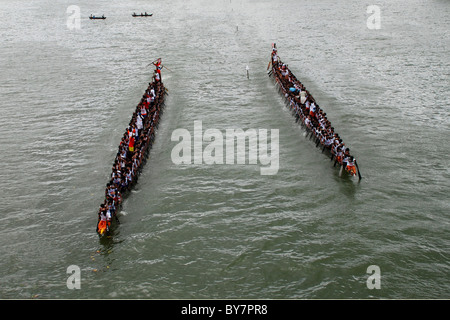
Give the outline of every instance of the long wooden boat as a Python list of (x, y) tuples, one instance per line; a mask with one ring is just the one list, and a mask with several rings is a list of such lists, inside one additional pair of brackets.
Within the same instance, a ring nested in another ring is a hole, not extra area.
[(138, 178), (147, 159), (155, 137), (155, 131), (158, 126), (161, 114), (163, 113), (165, 95), (167, 91), (162, 82), (160, 76), (160, 68), (156, 68), (152, 83), (150, 82), (134, 112), (128, 126), (123, 135), (112, 168), (110, 179), (106, 185), (104, 202), (100, 205), (96, 230), (100, 237), (110, 236), (113, 229), (113, 225), (120, 223), (117, 215), (122, 207), (122, 203), (137, 182)]
[(103, 20), (107, 18), (104, 16), (100, 17), (92, 16), (93, 15), (89, 16), (89, 19), (94, 20)]
[(301, 124), (307, 132), (306, 137), (314, 140), (316, 147), (320, 147), (323, 153), (327, 153), (331, 161), (334, 160), (334, 167), (339, 163), (340, 169), (339, 175), (345, 172), (351, 176), (358, 176), (360, 181), (362, 177), (356, 160), (350, 153), (350, 149), (345, 144), (336, 132), (327, 118), (325, 113), (319, 106), (311, 94), (289, 69), (281, 60), (278, 55), (275, 42), (272, 46), (271, 60), (267, 66), (272, 68), (268, 73), (274, 80), (277, 83), (279, 92), (284, 96), (286, 104), (290, 109), (297, 122)]
[(139, 14), (133, 13), (132, 16), (135, 17), (150, 17), (154, 14), (148, 14), (146, 13), (142, 14), (144, 13)]

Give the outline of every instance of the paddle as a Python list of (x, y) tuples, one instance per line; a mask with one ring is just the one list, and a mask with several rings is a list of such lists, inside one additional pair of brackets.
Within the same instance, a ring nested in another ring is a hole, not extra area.
[(117, 214), (114, 214), (114, 216), (118, 224), (120, 224), (120, 222), (117, 216)]
[(159, 59), (161, 59), (159, 58), (157, 59), (156, 59), (146, 66), (147, 68), (149, 66), (155, 62)]
[(359, 175), (359, 180), (363, 179), (362, 178), (361, 173), (360, 175), (360, 171), (358, 165), (356, 161), (356, 158), (355, 160), (355, 164), (357, 169), (358, 177)]
[(171, 70), (164, 65), (161, 66), (165, 68), (169, 71), (172, 72), (172, 70)]

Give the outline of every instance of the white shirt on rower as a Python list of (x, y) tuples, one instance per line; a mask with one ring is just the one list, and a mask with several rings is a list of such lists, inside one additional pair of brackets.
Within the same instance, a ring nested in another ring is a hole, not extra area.
[(309, 126), (311, 122), (308, 117), (307, 119), (306, 117), (305, 121), (305, 125), (309, 127)]
[(143, 124), (142, 119), (140, 115), (138, 115), (136, 119), (136, 125), (137, 129), (141, 130), (143, 128)]

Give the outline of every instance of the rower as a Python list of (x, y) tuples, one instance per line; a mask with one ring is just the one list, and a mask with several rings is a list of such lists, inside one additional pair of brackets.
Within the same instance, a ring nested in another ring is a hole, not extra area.
[(155, 93), (154, 88), (151, 88), (150, 92), (149, 93), (149, 100), (148, 100), (150, 105), (153, 106), (153, 105), (155, 101), (155, 95), (156, 97)]
[(309, 114), (305, 120), (305, 125), (309, 128), (311, 128), (311, 122)]
[(289, 74), (289, 71), (287, 69), (285, 64), (283, 64), (281, 68), (281, 73), (282, 77), (286, 79), (286, 81)]
[(145, 120), (145, 119), (147, 116), (147, 110), (143, 104), (141, 106), (141, 115), (144, 120)]
[(143, 123), (142, 118), (140, 112), (139, 112), (136, 118), (136, 123), (137, 133), (138, 137), (142, 131), (143, 127)]
[(342, 164), (345, 168), (347, 165), (347, 163), (350, 157), (351, 156), (349, 152), (350, 152), (349, 148), (345, 148), (344, 151), (342, 158), (343, 160), (342, 159)]
[(277, 53), (276, 44), (273, 44), (272, 57), (272, 64), (273, 66), (277, 66), (278, 62), (278, 57)]
[(129, 137), (129, 143), (128, 147), (129, 147), (130, 154), (131, 156), (133, 152), (134, 153), (135, 140), (135, 136), (134, 135), (131, 135), (130, 139)]
[(311, 105), (309, 98), (307, 101), (306, 99), (305, 108), (305, 115), (309, 115), (310, 111), (310, 103)]
[(344, 154), (341, 146), (339, 146), (336, 153), (336, 161), (340, 163), (341, 164), (342, 164), (343, 156)]
[(106, 225), (106, 209), (104, 204), (101, 204), (99, 211), (99, 222), (97, 226), (97, 230), (98, 232), (100, 226), (101, 228), (105, 223)]
[(161, 68), (160, 67), (156, 67), (158, 68), (155, 71), (155, 81), (158, 82), (161, 80), (161, 70), (160, 72)]
[(110, 204), (106, 212), (106, 220), (108, 223), (109, 224), (111, 220), (111, 215), (112, 217), (111, 213), (111, 209)]
[(344, 157), (349, 157), (350, 155), (350, 149), (349, 148), (345, 148), (344, 155)]
[(357, 172), (356, 170), (355, 161), (354, 157), (353, 156), (349, 156), (347, 159), (346, 164), (346, 170), (353, 176), (355, 176)]
[(310, 114), (311, 118), (315, 118), (316, 114), (316, 106), (314, 102), (312, 102), (310, 106)]

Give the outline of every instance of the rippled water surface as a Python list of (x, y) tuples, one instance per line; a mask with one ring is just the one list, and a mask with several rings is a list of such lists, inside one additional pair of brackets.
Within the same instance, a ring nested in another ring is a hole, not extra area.
[[(368, 4), (357, 1), (257, 1), (245, 0), (203, 1), (77, 1), (81, 16), (80, 29), (67, 28), (69, 1), (0, 0), (0, 140), (1, 178), (0, 229), (0, 298), (74, 298), (217, 299), (240, 298), (281, 299), (450, 298), (449, 173), (450, 2), (446, 1), (377, 1), (381, 13), (381, 30), (367, 28)], [(113, 238), (101, 242), (95, 231), (98, 210), (121, 137), (153, 73), (146, 65), (160, 56), (164, 61), (163, 80), (169, 92), (154, 146), (138, 184), (124, 204)], [(279, 169), (276, 175), (261, 175), (259, 165), (175, 165), (171, 159), (172, 132), (179, 127), (193, 131), (195, 120), (201, 120), (203, 129), (279, 129)], [(362, 182), (342, 176), (295, 122), (267, 72), (272, 42), (276, 42), (281, 58), (313, 95), (356, 157), (363, 177)], [(81, 268), (81, 290), (69, 290), (66, 284), (70, 264)], [(369, 265), (380, 266), (382, 288), (370, 290), (367, 285)], [(131, 18), (131, 12), (153, 12), (152, 18)], [(90, 13), (108, 16), (105, 21), (89, 21)]]

